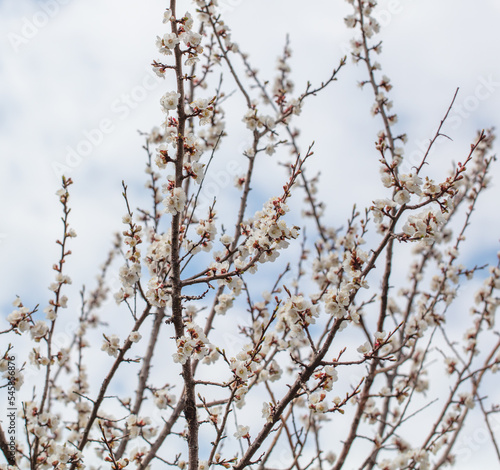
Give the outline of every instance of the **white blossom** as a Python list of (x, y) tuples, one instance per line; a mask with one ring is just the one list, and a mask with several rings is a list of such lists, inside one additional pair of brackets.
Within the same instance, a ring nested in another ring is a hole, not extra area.
[(177, 107), (179, 103), (180, 94), (176, 92), (166, 92), (168, 93), (164, 94), (160, 101), (163, 111), (168, 113), (169, 110), (175, 110)]
[(186, 195), (183, 188), (177, 187), (172, 190), (167, 195), (163, 201), (162, 201), (165, 206), (165, 212), (174, 215), (183, 211), (186, 203)]
[(244, 438), (244, 437), (249, 435), (249, 428), (248, 426), (238, 425), (237, 431), (234, 433), (234, 437), (235, 437), (238, 439)]

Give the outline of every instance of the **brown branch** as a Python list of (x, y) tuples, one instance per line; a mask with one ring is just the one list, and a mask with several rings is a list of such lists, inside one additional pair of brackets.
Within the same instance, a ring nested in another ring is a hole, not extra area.
[[(109, 385), (116, 372), (125, 359), (125, 355), (131, 347), (133, 343), (129, 338), (127, 338), (116, 359), (107, 375), (102, 382), (98, 395), (94, 401), (93, 399), (93, 406), (85, 428), (81, 436), (78, 446), (77, 445), (78, 450), (83, 451), (89, 439), (90, 432), (105, 397), (106, 392)], [(151, 306), (147, 305), (141, 317), (136, 321), (132, 331), (137, 331), (148, 316), (150, 312)], [(76, 469), (76, 463), (72, 463), (71, 470)]]
[[(139, 375), (139, 379), (135, 394), (135, 402), (131, 411), (131, 414), (138, 416), (142, 404), (149, 374), (154, 351), (157, 344), (160, 330), (164, 316), (164, 309), (158, 309), (155, 314), (155, 320), (151, 332), (147, 350), (142, 362), (142, 366)], [(125, 450), (130, 438), (128, 434), (123, 437), (120, 443), (120, 445), (116, 452), (117, 459), (121, 458)]]

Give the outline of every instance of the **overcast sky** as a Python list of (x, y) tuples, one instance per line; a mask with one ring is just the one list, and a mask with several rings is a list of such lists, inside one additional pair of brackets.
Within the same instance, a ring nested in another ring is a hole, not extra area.
[[(126, 0), (0, 0), (0, 265), (2, 284), (0, 303), (3, 314), (10, 313), (12, 300), (19, 294), (25, 303), (45, 305), (50, 296), (47, 287), (53, 276), (51, 266), (58, 258), (58, 248), (53, 241), (61, 235), (60, 205), (55, 195), (63, 167), (73, 179), (71, 224), (79, 235), (70, 245), (74, 254), (68, 263), (76, 292), (84, 282), (90, 285), (111, 244), (113, 231), (120, 230), (124, 207), (121, 195), (121, 180), (127, 181), (137, 204), (145, 199), (140, 190), (145, 182), (143, 140), (136, 130), (147, 131), (160, 123), (159, 97), (173, 88), (172, 82), (156, 80), (148, 64), (159, 57), (154, 44), (157, 34), (163, 34), (162, 13), (168, 2), (161, 0), (138, 1)], [(442, 142), (431, 158), (443, 176), (452, 159), (463, 161), (478, 129), (500, 125), (500, 66), (498, 61), (500, 38), (500, 4), (494, 0), (391, 0), (381, 1), (378, 16), (382, 25), (383, 52), (379, 60), (394, 86), (390, 94), (400, 119), (396, 131), (408, 133), (407, 155), (418, 155), (446, 112), (456, 88), (460, 88), (456, 106), (445, 129), (453, 142)], [(374, 199), (386, 196), (377, 176), (377, 157), (373, 144), (381, 124), (369, 114), (372, 98), (368, 89), (361, 91), (355, 83), (366, 78), (364, 69), (349, 60), (338, 79), (319, 99), (307, 102), (301, 121), (301, 148), (315, 140), (315, 157), (310, 162), (310, 172), (322, 170), (321, 191), (328, 203), (327, 214), (334, 226), (342, 225), (355, 201), (362, 207)], [(346, 53), (353, 31), (345, 28), (342, 18), (351, 11), (347, 2), (282, 0), (220, 0), (236, 41), (266, 78), (273, 78), (275, 59), (281, 52), (286, 34), (290, 34), (296, 90), (302, 90), (309, 79), (313, 84), (323, 81)], [(493, 172), (496, 178), (474, 217), (464, 261), (470, 264), (494, 261), (500, 234), (500, 172), (497, 165)], [(272, 174), (262, 170), (257, 188), (267, 200), (266, 185), (279, 188)], [(242, 134), (235, 138), (229, 151), (239, 156), (246, 137)], [(236, 88), (228, 75), (225, 79), (226, 91)], [(180, 2), (179, 10), (184, 12), (189, 2)], [(226, 106), (238, 106), (237, 98)], [(74, 156), (77, 148), (84, 157)]]

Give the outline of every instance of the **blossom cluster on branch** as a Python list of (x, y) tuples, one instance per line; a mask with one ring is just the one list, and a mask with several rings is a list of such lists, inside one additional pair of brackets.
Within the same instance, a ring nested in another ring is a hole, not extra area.
[[(327, 201), (319, 200), (319, 176), (309, 176), (306, 163), (313, 158), (313, 142), (303, 149), (296, 123), (305, 104), (337, 80), (348, 61), (343, 57), (322, 82), (294, 85), (289, 58), (293, 55), (288, 39), (278, 60), (274, 80), (263, 79), (234, 40), (215, 0), (195, 0), (191, 12), (178, 12), (178, 1), (170, 0), (156, 44), (161, 57), (151, 64), (156, 74), (175, 86), (159, 99), (164, 121), (145, 135), (147, 191), (151, 194), (151, 206), (136, 209), (125, 182), (123, 227), (102, 267), (94, 292), (82, 290), (80, 312), (64, 292), (71, 279), (66, 263), (75, 231), (70, 225), (70, 179), (64, 178), (57, 194), (63, 209), (60, 259), (54, 264), (55, 280), (47, 286), (54, 295), (42, 312), (17, 298), (1, 334), (5, 345), (14, 334), (33, 346), (14, 374), (15, 389), (31, 393), (18, 416), (23, 425), (14, 455), (9, 452), (0, 422), (0, 447), (6, 462), (0, 469), (154, 468), (173, 467), (192, 470), (213, 468), (306, 469), (436, 469), (454, 463), (457, 438), (471, 412), (483, 418), (500, 461), (499, 445), (492, 424), (500, 405), (488, 399), (482, 384), (499, 369), (500, 347), (494, 317), (500, 301), (500, 257), (489, 266), (467, 266), (458, 262), (474, 210), (489, 182), (494, 132), (482, 130), (446, 178), (438, 179), (428, 168), (433, 166), (429, 154), (439, 137), (453, 102), (438, 127), (421, 162), (404, 171), (406, 133), (397, 133), (398, 119), (390, 94), (393, 85), (376, 59), (382, 52), (374, 0), (348, 0), (353, 9), (344, 22), (357, 33), (352, 42), (352, 61), (366, 68), (361, 87), (372, 89), (372, 114), (382, 124), (372, 151), (380, 170), (380, 195), (362, 212), (355, 205), (344, 227), (335, 227), (323, 216)], [(232, 86), (245, 104), (238, 110), (241, 128), (251, 142), (238, 157), (247, 169), (234, 181), (239, 199), (235, 213), (227, 214), (220, 199), (201, 206), (200, 195), (214, 159), (225, 158), (227, 127), (223, 105), (230, 102)], [(249, 207), (260, 200), (251, 190), (259, 175), (256, 165), (263, 159), (283, 165), (281, 191), (263, 196), (265, 202), (251, 215)], [(490, 270), (471, 302), (470, 318), (459, 338), (451, 327), (461, 286)], [(62, 318), (70, 315), (77, 325), (68, 346), (61, 348), (55, 338)], [(119, 328), (110, 326), (109, 296), (117, 303)], [(120, 287), (111, 292), (106, 280), (116, 265)], [(290, 222), (295, 208), (302, 206), (302, 228)], [(5, 378), (10, 346), (0, 356), (0, 370)], [(90, 349), (104, 361), (99, 366), (87, 358)], [(91, 386), (89, 375), (101, 374), (98, 388)], [(116, 384), (120, 373), (126, 373), (126, 390)], [(396, 277), (396, 266), (407, 268), (407, 278)], [(88, 338), (99, 333), (99, 347)], [(224, 76), (224, 83), (213, 79), (215, 72)], [(25, 381), (26, 371), (40, 371)], [(433, 382), (440, 384), (438, 400)]]

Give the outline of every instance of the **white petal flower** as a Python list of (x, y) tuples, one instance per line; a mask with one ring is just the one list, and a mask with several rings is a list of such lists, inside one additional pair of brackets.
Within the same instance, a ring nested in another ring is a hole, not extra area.
[(362, 354), (366, 354), (367, 353), (371, 350), (371, 346), (369, 342), (365, 342), (365, 343), (357, 348), (357, 351)]
[(169, 49), (174, 49), (174, 48), (180, 41), (176, 34), (172, 33), (168, 33), (163, 36), (162, 41), (163, 39), (163, 44)]
[(186, 201), (186, 194), (182, 188), (176, 187), (178, 188), (174, 188), (170, 195), (167, 196), (163, 201), (163, 203), (166, 207), (165, 211), (174, 215), (181, 212), (184, 208)]
[(245, 438), (243, 437), (248, 436), (249, 431), (249, 427), (247, 426), (238, 425), (237, 431), (234, 434), (234, 436), (238, 439)]
[(169, 110), (175, 110), (177, 107), (179, 103), (180, 94), (176, 92), (168, 92), (161, 98), (160, 102), (163, 108), (163, 111), (168, 113)]
[(136, 343), (142, 338), (142, 335), (137, 331), (135, 331), (131, 333), (128, 338), (129, 338), (130, 341)]
[(172, 16), (172, 12), (171, 10), (167, 8), (165, 12), (164, 11), (163, 23), (168, 23), (170, 20)]
[(408, 203), (410, 200), (410, 196), (409, 192), (405, 189), (398, 191), (394, 196), (394, 200), (397, 204), (402, 205)]

